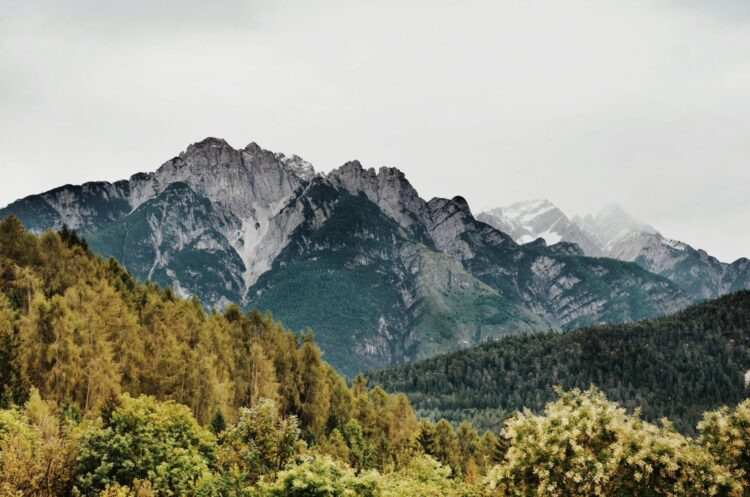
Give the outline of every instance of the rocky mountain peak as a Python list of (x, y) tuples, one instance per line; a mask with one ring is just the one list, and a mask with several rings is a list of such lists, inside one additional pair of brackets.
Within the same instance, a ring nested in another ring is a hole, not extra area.
[(395, 220), (404, 228), (411, 228), (418, 220), (423, 222), (427, 220), (428, 210), (426, 204), (406, 178), (403, 172), (396, 168), (382, 167), (376, 172), (374, 168), (364, 169), (359, 161), (354, 160), (346, 163), (337, 169), (332, 170), (327, 176), (327, 180), (336, 187), (341, 188), (354, 195), (364, 194), (369, 200), (376, 204), (390, 217)]
[(224, 139), (212, 137), (207, 137), (207, 138), (191, 144), (173, 160), (178, 159), (186, 160), (190, 157), (203, 157), (207, 160), (215, 159), (220, 157), (222, 152), (237, 153), (237, 151), (227, 142)]
[(618, 205), (609, 205), (595, 215), (575, 216), (569, 219), (549, 201), (538, 199), (489, 210), (480, 214), (477, 219), (511, 235), (516, 242), (527, 244), (537, 237), (543, 237), (549, 245), (549, 249), (562, 254), (576, 254), (576, 249), (560, 246), (561, 241), (575, 243), (586, 256), (605, 257), (636, 263), (647, 270), (671, 280), (690, 296), (700, 299), (714, 298), (727, 292), (750, 286), (750, 278), (741, 264), (733, 265), (721, 262), (703, 250), (694, 248), (684, 242), (664, 237), (652, 226), (636, 219)]
[(300, 187), (305, 178), (315, 174), (312, 166), (299, 158), (294, 159), (278, 156), (253, 142), (241, 150), (234, 149), (223, 139), (209, 137), (191, 145), (180, 155), (162, 165), (156, 172), (151, 180), (138, 185), (139, 203), (163, 190), (168, 185), (177, 181), (182, 181), (214, 202), (227, 208), (242, 219), (256, 219), (258, 209), (267, 209)]
[(463, 196), (454, 196), (451, 200), (452, 203), (456, 205), (457, 208), (465, 212), (466, 214), (471, 215), (471, 210), (467, 201)]
[(299, 178), (309, 182), (318, 175), (317, 174), (314, 168), (311, 164), (300, 157), (294, 154), (287, 156), (282, 153), (274, 153), (275, 157), (279, 161)]
[(245, 146), (244, 150), (249, 153), (259, 153), (263, 151), (263, 150), (255, 141), (249, 143), (249, 144)]
[(231, 148), (227, 141), (222, 138), (214, 137), (207, 137), (203, 139), (188, 146), (188, 148), (192, 147), (199, 148), (206, 148), (217, 147), (221, 148), (223, 147), (227, 147)]
[[(508, 235), (474, 218), (465, 197), (422, 199), (400, 169), (387, 167), (365, 169), (359, 161), (351, 161), (323, 176), (301, 157), (271, 152), (254, 143), (237, 150), (220, 138), (208, 138), (192, 145), (152, 173), (135, 174), (130, 181), (66, 187), (14, 203), (2, 212), (22, 216), (26, 224), (42, 230), (65, 223), (84, 229), (93, 251), (116, 257), (138, 277), (172, 285), (180, 293), (200, 296), (207, 305), (221, 307), (230, 302), (272, 311), (296, 328), (311, 326), (322, 336), (321, 345), (331, 359), (356, 371), (363, 367), (378, 367), (421, 354), (428, 355), (507, 333), (615, 319), (634, 319), (683, 305), (682, 295), (665, 281), (624, 263), (584, 259), (574, 245), (538, 240), (539, 248), (519, 246)], [(546, 200), (515, 207), (555, 234), (566, 218)], [(608, 304), (615, 296), (632, 295), (626, 310)], [(320, 309), (342, 309), (340, 313), (320, 313)], [(648, 285), (649, 293), (630, 291)], [(745, 267), (738, 263), (736, 282)], [(300, 295), (312, 305), (300, 305)]]

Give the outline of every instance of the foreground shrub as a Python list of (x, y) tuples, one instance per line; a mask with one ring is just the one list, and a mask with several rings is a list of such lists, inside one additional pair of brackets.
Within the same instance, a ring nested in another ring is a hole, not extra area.
[(382, 496), (381, 479), (377, 472), (371, 471), (357, 476), (354, 470), (348, 466), (334, 461), (327, 456), (315, 456), (307, 459), (299, 465), (293, 466), (279, 474), (275, 482), (260, 485), (259, 495), (266, 497), (372, 497)]
[(725, 407), (713, 412), (706, 413), (698, 427), (701, 434), (701, 441), (705, 448), (710, 452), (722, 463), (730, 467), (743, 477), (746, 486), (750, 487), (750, 399), (738, 404), (733, 410)]
[(383, 497), (455, 497), (472, 495), (472, 488), (466, 485), (459, 479), (452, 478), (452, 471), (450, 467), (441, 464), (431, 457), (423, 455), (415, 457), (403, 468), (398, 471), (383, 476)]
[(606, 399), (602, 393), (593, 389), (586, 392), (578, 390), (560, 394), (559, 400), (546, 406), (544, 416), (536, 416), (528, 412), (520, 413), (507, 421), (502, 435), (510, 442), (505, 460), (491, 470), (486, 479), (487, 490), (496, 495), (515, 496), (541, 495), (553, 497), (602, 496), (742, 496), (742, 487), (727, 467), (719, 464), (701, 447), (692, 443), (669, 426), (658, 427), (642, 421)]

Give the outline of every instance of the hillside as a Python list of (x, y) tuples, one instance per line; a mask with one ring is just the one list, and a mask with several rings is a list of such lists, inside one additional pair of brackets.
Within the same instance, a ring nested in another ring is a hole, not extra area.
[[(369, 390), (361, 376), (349, 385), (323, 360), (311, 334), (300, 336), (256, 311), (244, 315), (237, 306), (230, 306), (222, 313), (205, 313), (198, 301), (178, 298), (170, 288), (162, 289), (151, 283), (138, 283), (113, 259), (106, 261), (90, 253), (85, 242), (69, 231), (44, 233), (40, 238), (24, 232), (18, 220), (12, 217), (0, 223), (0, 360), (0, 409), (25, 404), (34, 391), (76, 419), (94, 417), (112, 407), (113, 400), (127, 393), (130, 397), (147, 396), (184, 405), (190, 416), (203, 426), (214, 423), (218, 413), (225, 422), (235, 422), (246, 408), (254, 406), (262, 399), (274, 401), (279, 416), (298, 420), (299, 436), (311, 445), (325, 445), (332, 432), (344, 433), (356, 424), (360, 434), (360, 467), (382, 467), (405, 455), (405, 441), (416, 436), (417, 422), (405, 396), (391, 396), (379, 389)], [(0, 415), (0, 437), (6, 426)]]
[(538, 413), (554, 397), (553, 386), (560, 386), (565, 389), (595, 385), (611, 399), (630, 409), (640, 409), (643, 417), (651, 421), (667, 416), (682, 432), (693, 433), (703, 411), (725, 404), (733, 405), (750, 395), (747, 383), (750, 378), (750, 292), (743, 291), (691, 307), (671, 316), (629, 324), (597, 326), (559, 334), (555, 333), (509, 337), (467, 350), (371, 374), (370, 379), (387, 390), (405, 392), (419, 413), (434, 418), (445, 417), (455, 422), (467, 420), (484, 429), (497, 429), (504, 418), (514, 411), (527, 407)]
[[(740, 497), (748, 485), (745, 429), (750, 418), (750, 401), (733, 409), (706, 413), (700, 428), (701, 440), (688, 439), (669, 428), (645, 423), (593, 390), (563, 392), (545, 407), (543, 416), (517, 412), (500, 433), (479, 433), (468, 421), (455, 428), (444, 419), (436, 423), (418, 419), (404, 394), (391, 395), (359, 376), (348, 384), (323, 361), (310, 333), (299, 337), (260, 312), (243, 314), (237, 306), (206, 314), (198, 301), (179, 298), (171, 289), (135, 281), (117, 262), (92, 255), (86, 242), (68, 229), (36, 236), (25, 232), (16, 217), (0, 222), (0, 455), (0, 494), (29, 497), (96, 496), (100, 497), (255, 496), (480, 497), (539, 495), (552, 486), (561, 490), (555, 495), (723, 495)], [(740, 451), (725, 449), (730, 434), (741, 442)], [(543, 479), (525, 476), (545, 467)], [(718, 312), (732, 322), (733, 312)], [(593, 474), (590, 461), (602, 466)], [(684, 316), (707, 313), (691, 309)], [(645, 478), (641, 468), (654, 468)]]
[(674, 284), (631, 263), (585, 257), (571, 246), (518, 245), (506, 234), (476, 220), (463, 197), (422, 199), (400, 170), (394, 168), (366, 169), (357, 161), (349, 162), (323, 176), (301, 158), (264, 150), (254, 143), (237, 150), (221, 139), (209, 138), (192, 145), (153, 172), (133, 174), (128, 180), (68, 185), (19, 200), (0, 210), (0, 219), (15, 214), (29, 230), (38, 233), (66, 225), (85, 236), (94, 252), (115, 258), (137, 279), (172, 287), (178, 296), (197, 297), (206, 309), (225, 309), (231, 304), (268, 311), (294, 329), (313, 328), (327, 362), (348, 375), (448, 352), (515, 333), (567, 329), (594, 323), (631, 321), (670, 313), (689, 304), (688, 298)]

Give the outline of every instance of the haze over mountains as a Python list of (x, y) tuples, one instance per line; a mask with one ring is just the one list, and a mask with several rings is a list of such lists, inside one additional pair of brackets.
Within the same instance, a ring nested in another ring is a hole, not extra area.
[(590, 215), (569, 217), (548, 200), (539, 199), (517, 203), (480, 213), (477, 218), (511, 235), (516, 242), (524, 244), (541, 238), (550, 244), (561, 242), (576, 243), (588, 257), (609, 257), (625, 261), (634, 262), (649, 271), (670, 279), (692, 298), (698, 300), (715, 298), (724, 294), (750, 288), (750, 261), (744, 257), (730, 263), (722, 262), (705, 251), (666, 237), (653, 227), (635, 219), (618, 206), (606, 207), (595, 216)]
[(508, 228), (510, 235), (474, 218), (463, 197), (422, 199), (400, 170), (394, 168), (366, 169), (353, 160), (323, 176), (301, 158), (267, 151), (254, 143), (237, 150), (221, 139), (209, 138), (192, 145), (152, 173), (137, 173), (127, 180), (69, 185), (21, 199), (0, 210), (0, 218), (14, 214), (30, 229), (38, 232), (67, 225), (85, 235), (94, 251), (116, 258), (137, 277), (173, 286), (180, 295), (194, 295), (211, 308), (234, 303), (270, 311), (292, 329), (312, 328), (328, 361), (347, 374), (434, 355), (513, 333), (570, 328), (592, 323), (629, 321), (668, 313), (686, 306), (692, 299), (675, 284), (630, 262), (584, 256), (587, 249), (572, 243), (516, 243), (517, 233)]

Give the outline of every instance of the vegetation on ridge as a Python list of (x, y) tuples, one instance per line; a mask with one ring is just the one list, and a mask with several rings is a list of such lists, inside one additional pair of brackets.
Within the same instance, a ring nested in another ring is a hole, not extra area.
[(693, 434), (703, 412), (725, 404), (734, 405), (749, 396), (745, 375), (750, 369), (750, 291), (744, 291), (697, 305), (673, 315), (637, 323), (601, 325), (560, 334), (555, 333), (507, 337), (466, 350), (371, 374), (369, 378), (389, 391), (406, 392), (420, 415), (432, 418), (445, 417), (455, 422), (467, 419), (483, 429), (498, 430), (503, 420), (516, 410), (528, 408), (540, 413), (546, 404), (556, 397), (553, 386), (584, 389), (593, 384), (606, 393), (609, 398), (632, 410), (638, 409), (647, 420), (655, 421), (666, 416), (683, 432)]
[(323, 361), (309, 331), (299, 337), (265, 315), (230, 307), (223, 313), (206, 314), (197, 301), (177, 298), (171, 290), (135, 281), (118, 263), (91, 255), (84, 241), (70, 232), (30, 235), (14, 217), (0, 223), (0, 476), (0, 496), (64, 496), (141, 497), (154, 496), (382, 496), (466, 496), (713, 495), (740, 496), (750, 488), (747, 460), (750, 456), (750, 400), (734, 408), (708, 413), (699, 427), (700, 440), (688, 439), (668, 426), (654, 426), (627, 413), (595, 390), (563, 392), (540, 416), (525, 412), (510, 416), (501, 432), (479, 435), (469, 422), (454, 428), (448, 421), (418, 421), (406, 397), (370, 387), (361, 375), (348, 384)]

